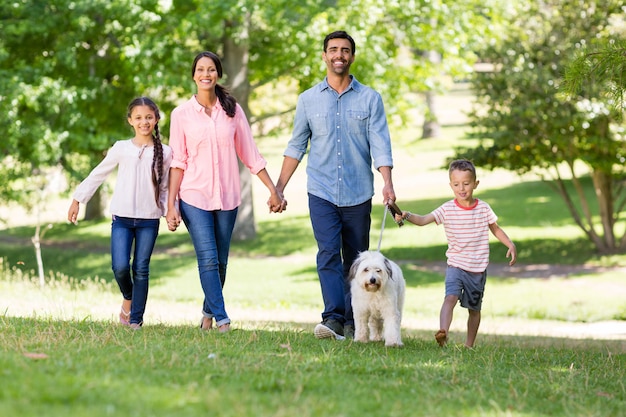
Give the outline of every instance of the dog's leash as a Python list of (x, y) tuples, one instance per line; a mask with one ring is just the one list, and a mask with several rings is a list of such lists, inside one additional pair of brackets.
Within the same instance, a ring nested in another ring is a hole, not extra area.
[[(387, 211), (390, 211), (394, 217), (395, 222), (395, 214), (402, 214), (402, 212), (396, 204), (393, 201), (389, 200), (384, 206), (384, 213), (378, 245), (378, 252), (380, 252), (381, 245), (382, 241), (382, 237), (386, 221)], [(404, 222), (401, 220), (396, 222), (399, 227), (403, 227)]]
[(384, 212), (383, 220), (382, 222), (379, 240), (378, 245), (378, 252), (380, 252), (382, 240), (383, 233), (385, 225), (388, 208), (389, 207), (385, 204), (384, 208), (383, 206)]

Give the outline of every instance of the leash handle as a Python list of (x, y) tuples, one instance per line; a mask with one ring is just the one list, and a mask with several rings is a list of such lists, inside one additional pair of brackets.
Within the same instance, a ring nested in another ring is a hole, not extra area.
[(384, 212), (383, 220), (382, 222), (380, 235), (378, 245), (378, 252), (380, 252), (382, 240), (383, 233), (385, 225), (385, 224), (388, 208), (386, 203), (383, 208)]

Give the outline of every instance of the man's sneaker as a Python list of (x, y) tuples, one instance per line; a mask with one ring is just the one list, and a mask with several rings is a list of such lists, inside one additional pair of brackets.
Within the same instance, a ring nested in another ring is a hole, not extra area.
[(337, 340), (344, 340), (343, 332), (344, 332), (342, 324), (336, 320), (332, 319), (327, 319), (318, 324), (317, 324), (314, 331), (315, 336), (320, 339), (327, 338), (333, 338)]
[(344, 324), (344, 337), (347, 339), (354, 339), (355, 331), (354, 325), (350, 324), (346, 324), (345, 326)]

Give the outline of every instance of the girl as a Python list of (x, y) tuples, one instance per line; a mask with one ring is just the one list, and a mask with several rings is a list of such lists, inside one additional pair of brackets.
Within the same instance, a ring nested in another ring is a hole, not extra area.
[[(165, 215), (169, 169), (172, 158), (172, 152), (170, 147), (161, 143), (158, 123), (160, 115), (157, 105), (148, 97), (140, 97), (133, 100), (128, 106), (127, 121), (134, 129), (135, 135), (132, 139), (117, 141), (110, 149), (104, 159), (76, 189), (68, 214), (68, 220), (76, 225), (80, 202), (86, 204), (111, 172), (117, 167), (118, 180), (111, 200), (110, 211), (112, 215), (111, 247), (112, 267), (114, 275), (123, 297), (122, 307), (119, 316), (120, 323), (136, 330), (141, 328), (148, 294), (149, 264), (158, 233), (160, 217)], [(132, 265), (132, 276), (130, 261), (134, 240), (134, 253)]]

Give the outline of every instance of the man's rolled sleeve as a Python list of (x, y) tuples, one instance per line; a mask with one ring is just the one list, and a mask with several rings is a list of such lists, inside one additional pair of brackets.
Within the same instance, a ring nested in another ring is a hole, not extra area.
[(305, 156), (311, 136), (311, 131), (306, 114), (306, 104), (301, 94), (298, 100), (295, 117), (294, 118), (294, 125), (291, 139), (289, 141), (286, 149), (283, 155), (289, 157), (296, 159), (300, 162)]
[(375, 96), (369, 129), (371, 152), (374, 167), (378, 170), (380, 167), (387, 166), (393, 169), (393, 161), (391, 147), (391, 141), (382, 98), (377, 92)]

